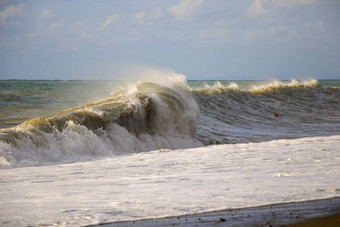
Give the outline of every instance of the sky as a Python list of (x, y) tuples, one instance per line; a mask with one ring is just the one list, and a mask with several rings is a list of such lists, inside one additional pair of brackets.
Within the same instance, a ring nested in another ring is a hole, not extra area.
[(222, 79), (227, 80), (244, 79), (301, 79), (305, 78), (328, 79), (340, 79), (340, 0), (152, 0), (17, 0), (0, 0), (0, 79), (123, 79), (125, 71), (132, 68), (136, 69), (145, 67), (169, 70), (186, 75), (187, 79)]

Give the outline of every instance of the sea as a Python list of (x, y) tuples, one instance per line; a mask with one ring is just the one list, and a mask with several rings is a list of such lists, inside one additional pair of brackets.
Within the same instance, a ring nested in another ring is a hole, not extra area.
[(181, 73), (137, 81), (123, 80), (92, 81), (70, 80), (0, 80), (0, 226), (80, 226), (151, 218), (158, 218), (211, 211), (340, 197), (340, 80), (269, 80), (257, 81), (239, 80), (235, 81), (225, 80), (216, 81), (188, 80)]

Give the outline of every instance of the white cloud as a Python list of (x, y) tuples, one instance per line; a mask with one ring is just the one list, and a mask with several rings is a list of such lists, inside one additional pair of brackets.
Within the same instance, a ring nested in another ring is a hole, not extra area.
[(49, 23), (48, 26), (48, 32), (51, 33), (51, 34), (56, 32), (62, 30), (65, 24), (65, 21), (63, 20), (59, 20), (61, 21), (53, 22)]
[(306, 23), (305, 26), (306, 29), (312, 29), (319, 30), (323, 28), (324, 24), (324, 23), (322, 20), (314, 23)]
[(140, 12), (134, 15), (135, 19), (140, 21), (144, 19), (145, 13), (143, 10), (142, 12)]
[(137, 20), (138, 24), (144, 24), (145, 12), (143, 11), (141, 12), (140, 12), (134, 15), (134, 18)]
[(176, 20), (184, 20), (188, 18), (196, 11), (203, 7), (203, 0), (180, 0), (178, 4), (172, 6), (167, 10), (171, 15), (175, 17)]
[(254, 0), (254, 1), (248, 8), (248, 16), (251, 17), (255, 17), (262, 16), (269, 12), (273, 10), (279, 10), (283, 8), (288, 8), (314, 4), (326, 2), (328, 1), (316, 0)]
[(0, 13), (0, 20), (4, 25), (6, 22), (8, 17), (12, 17), (18, 15), (22, 13), (24, 9), (24, 5), (22, 4), (16, 6), (12, 5), (11, 5), (7, 7), (1, 12)]
[(134, 17), (137, 20), (138, 24), (144, 24), (146, 22), (152, 23), (152, 21), (156, 21), (162, 18), (163, 14), (161, 9), (159, 8), (157, 8), (146, 12), (145, 11), (141, 11), (141, 12), (135, 14)]
[(293, 7), (305, 5), (309, 5), (317, 3), (322, 2), (321, 0), (286, 0), (282, 1), (267, 0), (268, 3), (278, 7)]
[(255, 30), (251, 30), (247, 32), (246, 36), (246, 40), (249, 41), (254, 41), (268, 38), (272, 38), (272, 40), (270, 41), (274, 42), (286, 40), (290, 40), (292, 37), (292, 33), (290, 33), (286, 27), (280, 26), (276, 26), (278, 27), (272, 27), (268, 29), (262, 30), (261, 29)]
[(51, 18), (53, 15), (52, 11), (48, 9), (43, 9), (45, 10), (42, 10), (40, 14), (40, 18), (43, 20), (47, 20)]
[(260, 0), (255, 0), (255, 2), (249, 6), (248, 11), (248, 16), (253, 17), (261, 16), (261, 15), (265, 14), (266, 10), (265, 11), (262, 5), (262, 1)]
[(115, 15), (109, 16), (107, 17), (104, 23), (103, 22), (101, 26), (104, 27), (106, 27), (112, 24), (119, 16), (116, 14)]

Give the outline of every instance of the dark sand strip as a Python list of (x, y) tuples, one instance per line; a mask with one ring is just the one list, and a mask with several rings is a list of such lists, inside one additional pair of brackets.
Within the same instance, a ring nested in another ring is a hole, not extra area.
[(339, 227), (340, 225), (340, 214), (336, 214), (338, 215), (325, 216), (318, 218), (310, 219), (305, 221), (287, 225), (287, 227)]
[[(335, 198), (300, 202), (286, 203), (238, 209), (231, 209), (219, 211), (194, 214), (171, 217), (117, 222), (99, 224), (98, 226), (103, 226), (107, 227), (112, 226), (143, 226), (147, 227), (152, 226), (267, 226), (340, 226), (340, 197)], [(316, 223), (316, 225), (311, 224)]]

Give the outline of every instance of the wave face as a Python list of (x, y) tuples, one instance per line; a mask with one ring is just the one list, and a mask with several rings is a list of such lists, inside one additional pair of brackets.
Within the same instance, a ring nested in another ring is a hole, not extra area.
[(337, 87), (331, 87), (323, 86), (316, 80), (305, 81), (299, 82), (295, 80), (287, 83), (277, 81), (261, 86), (257, 86), (246, 89), (240, 89), (238, 85), (234, 83), (223, 85), (219, 82), (212, 86), (207, 86), (192, 90), (199, 104), (201, 113), (197, 128), (196, 137), (201, 139), (204, 144), (235, 143), (252, 142), (259, 142), (277, 139), (287, 139), (314, 136), (319, 136), (336, 135), (340, 134), (340, 89)]
[(0, 130), (0, 163), (4, 166), (12, 166), (35, 165), (43, 163), (71, 160), (107, 155), (147, 151), (164, 148), (172, 149), (198, 146), (202, 144), (193, 138), (199, 113), (199, 109), (195, 100), (184, 84), (167, 87), (148, 82), (140, 82), (127, 89), (118, 91), (103, 99), (74, 108), (68, 109), (46, 117), (41, 117), (29, 120), (15, 127)]
[[(63, 110), (54, 114), (44, 117), (33, 118), (11, 128), (0, 129), (0, 166), (4, 168), (9, 167), (39, 165), (58, 162), (86, 160), (95, 157), (143, 152), (165, 148), (170, 149), (186, 148), (214, 144), (260, 142), (281, 139), (292, 139), (304, 137), (340, 135), (340, 88), (321, 85), (317, 80), (282, 82), (276, 81), (261, 85), (260, 82), (251, 82), (243, 81), (235, 83), (227, 82), (215, 82), (195, 81), (189, 82), (190, 90), (185, 79), (176, 80), (162, 81), (164, 85), (148, 82), (139, 82), (128, 88), (118, 90), (105, 98), (73, 108)], [(83, 89), (88, 87), (82, 84), (74, 82)], [(37, 91), (44, 86), (38, 86)], [(53, 91), (51, 97), (55, 97)]]

